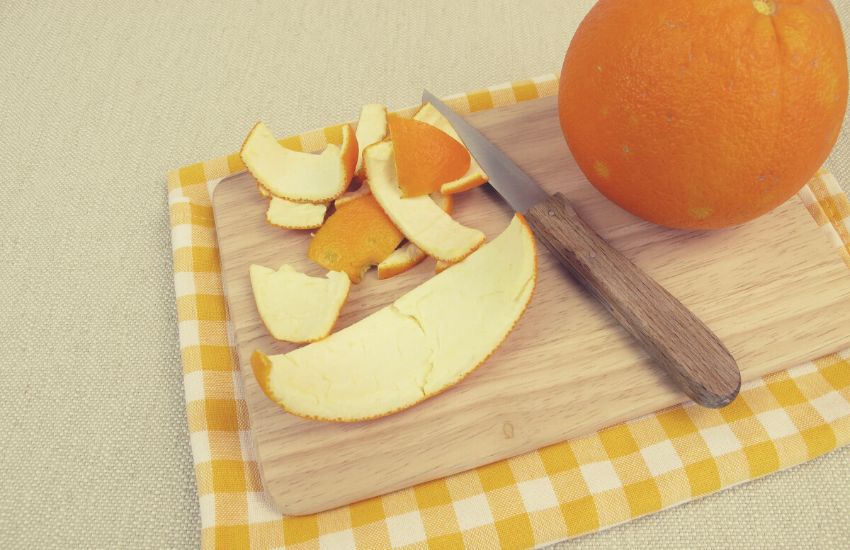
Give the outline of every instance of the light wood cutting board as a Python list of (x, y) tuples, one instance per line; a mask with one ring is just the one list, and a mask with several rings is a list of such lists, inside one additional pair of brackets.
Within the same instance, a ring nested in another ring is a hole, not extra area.
[[(251, 373), (249, 358), (256, 347), (268, 353), (287, 352), (293, 346), (273, 341), (261, 323), (252, 298), (247, 268), (254, 262), (274, 268), (285, 262), (316, 276), (325, 272), (306, 258), (310, 232), (288, 231), (269, 226), (264, 217), (267, 201), (261, 198), (250, 175), (238, 174), (218, 184), (213, 200), (224, 282), (245, 386), (245, 395), (265, 486), (284, 514), (299, 515), (325, 510), (510, 457), (629, 419), (687, 400), (604, 310), (571, 279), (543, 247), (539, 247), (539, 283), (528, 311), (508, 339), (485, 364), (454, 388), (406, 411), (380, 420), (351, 424), (321, 423), (286, 414), (263, 395)], [(545, 98), (471, 115), (469, 119), (550, 192), (563, 191), (586, 221), (700, 316), (719, 336), (738, 360), (745, 381), (816, 358), (850, 345), (850, 274), (798, 198), (793, 198), (774, 212), (744, 226), (716, 232), (680, 232), (642, 222), (605, 199), (586, 181), (569, 154), (558, 125), (555, 98)], [(342, 329), (387, 304), (433, 275), (434, 263), (429, 259), (411, 272), (380, 282), (372, 272), (352, 290), (337, 327)], [(490, 188), (479, 188), (457, 198), (455, 216), (462, 223), (481, 229), (491, 238), (505, 228), (512, 213)]]

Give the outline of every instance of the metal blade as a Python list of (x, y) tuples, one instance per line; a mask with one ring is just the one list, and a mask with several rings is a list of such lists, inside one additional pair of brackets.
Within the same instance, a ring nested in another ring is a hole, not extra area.
[(423, 103), (429, 102), (447, 118), (469, 151), (488, 176), (490, 183), (515, 211), (523, 213), (533, 206), (549, 198), (548, 194), (525, 172), (518, 166), (501, 150), (462, 117), (425, 89), (422, 96)]

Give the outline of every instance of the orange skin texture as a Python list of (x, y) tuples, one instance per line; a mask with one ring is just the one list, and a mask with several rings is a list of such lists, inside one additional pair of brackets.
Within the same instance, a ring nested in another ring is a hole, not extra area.
[(824, 163), (839, 134), (848, 98), (848, 71), (843, 35), (834, 10), (829, 0), (600, 0), (580, 25), (565, 56), (558, 99), (561, 126), (570, 149), (582, 171), (599, 191), (629, 212), (660, 225), (685, 229), (713, 229), (744, 223), (770, 211), (797, 193)]
[(395, 250), (403, 239), (402, 234), (384, 212), (372, 195), (365, 195), (344, 204), (335, 211), (316, 232), (308, 247), (308, 257), (313, 261), (331, 271), (343, 271), (348, 275), (352, 283), (358, 284), (368, 268), (381, 262)]
[(413, 197), (429, 194), (440, 190), (442, 184), (463, 177), (470, 165), (470, 156), (466, 148), (440, 129), (423, 122), (391, 115), (387, 118), (391, 138), (394, 144), (396, 166), (400, 188), (404, 197)]

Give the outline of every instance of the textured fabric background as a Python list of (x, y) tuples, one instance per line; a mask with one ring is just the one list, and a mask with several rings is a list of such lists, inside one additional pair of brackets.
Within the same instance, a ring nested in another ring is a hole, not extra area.
[[(593, 2), (359, 2), (345, 8), (341, 2), (286, 3), (128, 2), (16, 3), (0, 0), (0, 258), (0, 364), (4, 378), (0, 388), (0, 413), (4, 426), (0, 446), (0, 535), (5, 547), (196, 547), (199, 542), (198, 508), (187, 433), (176, 331), (164, 175), (171, 168), (236, 150), (250, 124), (260, 118), (284, 135), (355, 117), (361, 102), (380, 101), (397, 108), (416, 101), (423, 85), (441, 95), (558, 70), (571, 33)], [(562, 546), (571, 548), (666, 547), (837, 547), (850, 537), (850, 448), (844, 448), (809, 464)], [(847, 123), (829, 166), (850, 191), (850, 133)], [(835, 2), (845, 24), (850, 24), (850, 1)]]

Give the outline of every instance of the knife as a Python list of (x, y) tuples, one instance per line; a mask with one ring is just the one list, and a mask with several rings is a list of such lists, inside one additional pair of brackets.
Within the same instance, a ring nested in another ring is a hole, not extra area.
[(578, 282), (582, 284), (643, 347), (648, 354), (689, 397), (702, 406), (716, 408), (727, 405), (738, 395), (741, 382), (740, 371), (734, 358), (714, 333), (686, 307), (621, 253), (610, 245), (580, 218), (565, 196), (560, 193), (549, 195), (501, 150), (462, 117), (426, 90), (422, 97), (423, 103), (429, 102), (448, 119), (472, 155), (489, 177), (489, 183), (515, 211), (523, 214), (535, 235)]

